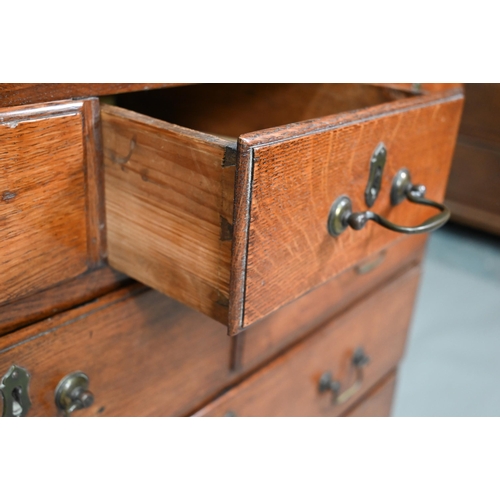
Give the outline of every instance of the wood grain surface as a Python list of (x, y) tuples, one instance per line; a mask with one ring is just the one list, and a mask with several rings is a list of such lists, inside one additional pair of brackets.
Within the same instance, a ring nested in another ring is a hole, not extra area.
[[(279, 309), (270, 315), (250, 326), (234, 338), (236, 343), (242, 344), (237, 354), (241, 357), (235, 357), (234, 369), (245, 370), (254, 369), (270, 359), (286, 348), (338, 314), (355, 302), (362, 299), (371, 293), (376, 293), (385, 283), (422, 261), (427, 235), (408, 236), (379, 253), (368, 257), (354, 266), (303, 296)], [(372, 264), (376, 265), (369, 272), (359, 273)]]
[[(454, 145), (463, 98), (460, 89), (414, 97), (374, 85), (284, 85), (198, 86), (161, 90), (159, 103), (142, 94), (121, 96), (120, 101), (135, 109), (177, 122), (210, 131), (210, 135), (114, 107), (102, 107), (110, 263), (117, 269), (228, 325), (231, 336), (370, 255), (375, 255), (402, 236), (371, 224), (357, 234), (350, 230), (335, 240), (325, 231), (329, 208), (338, 195), (349, 194), (356, 210), (364, 209), (364, 195), (371, 156), (379, 141), (385, 141), (389, 154), (382, 189), (374, 209), (397, 223), (415, 225), (433, 213), (431, 209), (406, 203), (392, 209), (388, 199), (393, 175), (404, 166), (411, 170), (415, 182), (426, 184), (430, 198), (442, 200)], [(254, 126), (268, 126), (289, 119), (306, 120), (242, 135), (238, 141), (238, 154), (234, 156), (235, 142), (211, 134), (234, 136)], [(368, 108), (315, 119), (319, 113), (363, 108)], [(234, 178), (233, 162), (238, 164)]]
[(84, 99), (82, 107), (84, 146), (84, 164), (86, 204), (88, 261), (90, 268), (100, 267), (103, 263), (107, 256), (105, 217), (104, 184), (104, 172), (102, 166), (102, 134), (100, 124), (100, 108), (98, 99)]
[(55, 416), (59, 414), (54, 403), (54, 391), (59, 381), (68, 374), (78, 370), (85, 372), (90, 378), (90, 388), (96, 400), (90, 408), (76, 412), (73, 416), (151, 416), (184, 415), (205, 404), (231, 382), (234, 376), (229, 370), (230, 340), (224, 333), (224, 326), (154, 291), (136, 285), (131, 288), (121, 290), (90, 303), (0, 338), (0, 371), (1, 377), (13, 363), (25, 368), (31, 374), (30, 395), (33, 404), (28, 416)]
[(196, 132), (112, 106), (103, 106), (102, 114), (109, 256), (109, 262), (113, 267), (158, 290), (222, 322), (227, 323), (232, 230), (235, 164), (228, 163), (229, 152), (235, 149), (232, 143), (216, 137)]
[(0, 336), (16, 329), (65, 311), (80, 304), (87, 302), (112, 291), (132, 281), (129, 277), (107, 267), (103, 267), (85, 273), (65, 282), (6, 304), (0, 305)]
[(4, 107), (52, 101), (71, 98), (80, 98), (116, 94), (123, 92), (128, 92), (180, 85), (185, 84), (148, 83), (150, 84), (140, 83), (126, 84), (122, 83), (36, 83), (11, 83), (7, 84), (0, 84), (0, 106)]
[[(402, 355), (419, 277), (419, 271), (415, 268), (355, 306), (276, 360), (199, 411), (195, 416), (223, 416), (229, 414), (240, 416), (337, 416), (343, 413), (381, 379), (394, 369)], [(335, 379), (340, 381), (343, 389), (348, 387), (355, 381), (355, 372), (351, 363), (353, 352), (359, 347), (363, 347), (371, 362), (364, 368), (364, 380), (360, 389), (351, 399), (340, 405), (332, 405), (332, 393), (319, 393), (318, 386), (320, 377), (326, 371), (331, 371)]]
[[(241, 327), (245, 327), (334, 276), (368, 255), (374, 254), (402, 236), (370, 222), (362, 231), (347, 230), (336, 239), (327, 234), (326, 222), (331, 205), (341, 194), (351, 197), (354, 211), (366, 210), (364, 196), (370, 159), (377, 144), (384, 141), (388, 153), (380, 194), (372, 209), (398, 224), (417, 225), (435, 211), (405, 202), (396, 207), (391, 207), (389, 193), (393, 177), (400, 168), (407, 167), (412, 174), (414, 182), (426, 184), (428, 198), (442, 201), (453, 153), (463, 99), (460, 91), (449, 91), (377, 106), (369, 109), (241, 136), (239, 148), (253, 157), (253, 172), (237, 179), (246, 186), (237, 189), (240, 196), (247, 196), (246, 203), (238, 198), (235, 205), (235, 228), (233, 248), (233, 267), (237, 268), (232, 277), (237, 284), (230, 314), (233, 326), (240, 319)], [(241, 269), (241, 248), (247, 251), (245, 270)], [(249, 220), (246, 232), (242, 221)]]
[(118, 106), (186, 127), (216, 135), (236, 138), (243, 134), (283, 125), (373, 106), (394, 101), (412, 95), (407, 92), (365, 84), (327, 83), (254, 83), (226, 84), (216, 83), (156, 90), (145, 93), (134, 93), (117, 96), (116, 102)]
[(391, 416), (391, 412), (394, 393), (396, 385), (396, 372), (392, 372), (381, 381), (376, 386), (362, 401), (353, 408), (349, 410), (342, 417), (387, 417)]
[(104, 249), (102, 199), (99, 190), (102, 183), (98, 167), (96, 141), (93, 126), (98, 118), (96, 100), (84, 101), (69, 101), (40, 105), (0, 109), (0, 221), (0, 268), (2, 275), (0, 286), (0, 303), (10, 302), (77, 276), (102, 264)]

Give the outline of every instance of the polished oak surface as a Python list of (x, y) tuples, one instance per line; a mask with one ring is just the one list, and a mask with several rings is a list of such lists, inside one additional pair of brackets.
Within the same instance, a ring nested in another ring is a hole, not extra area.
[(242, 136), (241, 141), (251, 152), (251, 164), (245, 168), (252, 171), (251, 182), (243, 195), (249, 205), (246, 213), (235, 212), (236, 224), (247, 218), (247, 231), (235, 230), (235, 248), (244, 245), (246, 253), (244, 276), (238, 289), (241, 296), (240, 326), (245, 327), (364, 258), (377, 252), (402, 236), (370, 222), (360, 231), (349, 230), (335, 238), (327, 234), (326, 225), (331, 204), (342, 194), (351, 197), (354, 211), (366, 210), (364, 196), (372, 154), (380, 141), (385, 144), (388, 153), (379, 196), (371, 209), (398, 224), (414, 227), (436, 211), (405, 202), (395, 207), (390, 206), (390, 189), (395, 175), (403, 166), (409, 170), (415, 183), (426, 184), (428, 198), (441, 202), (452, 158), (462, 105), (462, 96), (451, 91), (451, 95), (419, 97), (371, 108), (362, 116), (355, 113), (336, 118), (265, 133)]
[(105, 234), (101, 174), (98, 162), (100, 134), (95, 126), (99, 113), (97, 99), (81, 101), (67, 101), (44, 105), (0, 109), (0, 165), (1, 181), (0, 218), (3, 222), (0, 226), (0, 303), (10, 302), (68, 280), (102, 265), (105, 254)]
[(392, 372), (378, 383), (377, 386), (368, 394), (369, 395), (353, 408), (347, 411), (343, 416), (346, 417), (387, 417), (391, 416), (392, 403), (396, 384), (396, 373)]
[[(462, 101), (461, 87), (336, 84), (228, 84), (163, 87), (177, 84), (0, 84), (0, 104), (41, 103), (0, 109), (0, 163), (5, 182), (0, 210), (4, 220), (0, 269), (6, 278), (0, 298), (0, 377), (14, 364), (29, 370), (32, 405), (29, 415), (62, 415), (54, 400), (56, 386), (67, 375), (78, 370), (88, 374), (94, 403), (73, 416), (166, 415), (388, 415), (396, 368), (404, 348), (426, 237), (383, 235), (372, 228), (334, 240), (325, 232), (328, 209), (340, 188), (359, 205), (366, 186), (369, 157), (380, 140), (387, 143), (389, 154), (380, 195), (373, 209), (407, 224), (427, 215), (415, 205), (388, 209), (386, 197), (392, 175), (401, 165), (411, 169), (415, 182), (426, 182), (430, 197), (442, 197)], [(352, 355), (361, 346), (370, 358), (359, 390), (344, 404), (332, 406), (332, 394), (318, 392), (319, 377), (329, 370), (344, 390), (356, 381)], [(129, 109), (103, 105), (90, 95), (115, 95), (107, 100)], [(133, 277), (163, 293), (133, 283)], [(48, 99), (77, 98), (59, 103), (47, 103)]]
[(403, 239), (377, 254), (368, 258), (305, 295), (280, 309), (246, 329), (234, 338), (239, 348), (240, 357), (235, 357), (235, 369), (242, 370), (252, 369), (273, 357), (317, 327), (328, 321), (335, 315), (340, 313), (347, 307), (373, 293), (375, 294), (388, 282), (421, 262), (425, 249), (426, 235), (421, 235)]
[(149, 83), (150, 84), (137, 83), (128, 84), (120, 83), (106, 83), (102, 84), (96, 83), (91, 84), (79, 83), (24, 83), (14, 84), (0, 84), (0, 106), (13, 106), (36, 103), (40, 103), (63, 99), (74, 98), (81, 98), (114, 94), (125, 92), (137, 91), (157, 88), (181, 85), (183, 84)]
[(69, 373), (81, 371), (88, 375), (95, 402), (90, 408), (74, 412), (74, 416), (163, 416), (186, 415), (211, 399), (236, 377), (230, 370), (231, 339), (226, 336), (222, 325), (154, 291), (136, 285), (107, 295), (87, 305), (72, 310), (0, 338), (0, 373), (2, 377), (13, 363), (26, 369), (31, 375), (30, 394), (32, 402), (29, 416), (52, 416), (61, 415), (54, 403), (54, 392), (59, 381)]
[[(428, 216), (431, 210), (406, 203), (391, 208), (388, 196), (394, 175), (402, 166), (410, 169), (414, 182), (427, 184), (429, 198), (442, 200), (462, 104), (460, 89), (420, 97), (374, 86), (326, 85), (241, 86), (229, 91), (227, 98), (236, 109), (223, 107), (220, 86), (204, 86), (162, 90), (160, 94), (146, 94), (141, 106), (141, 97), (120, 100), (142, 111), (152, 110), (151, 95), (159, 95), (156, 116), (171, 115), (181, 124), (200, 127), (203, 132), (186, 128), (115, 106), (105, 106), (102, 111), (110, 265), (227, 325), (232, 336), (365, 258), (374, 256), (402, 236), (371, 224), (361, 232), (349, 231), (335, 239), (325, 230), (329, 208), (338, 195), (349, 194), (358, 210), (365, 208), (363, 202), (371, 156), (378, 143), (385, 141), (389, 153), (380, 195), (373, 209), (403, 225), (415, 225)], [(228, 136), (243, 132), (253, 123), (248, 102), (269, 108), (269, 114), (260, 113), (258, 124), (275, 127), (241, 135), (237, 141)], [(194, 97), (194, 103), (180, 99), (177, 109), (172, 100), (162, 107), (170, 92)], [(274, 126), (285, 119), (307, 119), (303, 122)], [(321, 111), (341, 114), (315, 118)], [(304, 93), (299, 105), (291, 97)]]
[[(394, 369), (402, 355), (419, 278), (419, 268), (410, 271), (381, 290), (355, 306), (260, 371), (201, 410), (196, 416), (224, 416), (228, 414), (239, 416), (338, 416), (363, 395), (381, 378)], [(352, 362), (353, 353), (361, 347), (371, 360), (364, 370), (364, 378), (360, 388), (349, 400), (337, 405), (332, 404), (332, 394), (328, 392), (321, 393), (318, 389), (320, 378), (327, 371), (331, 371), (334, 379), (341, 382), (341, 392), (355, 383), (356, 375)]]
[(113, 291), (133, 281), (129, 277), (106, 266), (85, 273), (62, 283), (0, 306), (0, 336), (16, 329), (65, 311)]

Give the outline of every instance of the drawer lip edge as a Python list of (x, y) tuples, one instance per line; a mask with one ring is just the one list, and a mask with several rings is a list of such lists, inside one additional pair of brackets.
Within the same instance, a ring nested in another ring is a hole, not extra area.
[(103, 114), (114, 117), (118, 117), (138, 123), (163, 132), (180, 134), (192, 140), (206, 142), (223, 148), (234, 147), (235, 142), (216, 135), (179, 125), (144, 114), (114, 105), (102, 104), (100, 106), (101, 120)]
[(359, 109), (326, 116), (309, 120), (288, 124), (284, 126), (270, 128), (241, 135), (239, 140), (248, 147), (257, 148), (261, 146), (283, 142), (290, 139), (318, 133), (372, 120), (383, 117), (405, 112), (412, 109), (416, 109), (465, 99), (463, 90), (456, 88), (433, 94), (420, 95)]

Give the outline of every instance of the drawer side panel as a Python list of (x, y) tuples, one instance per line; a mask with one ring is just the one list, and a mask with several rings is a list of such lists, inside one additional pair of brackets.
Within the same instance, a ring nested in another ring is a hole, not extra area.
[(103, 134), (109, 265), (181, 302), (194, 308), (223, 323), (227, 323), (234, 187), (234, 165), (224, 165), (228, 142), (112, 106), (103, 106), (101, 113)]

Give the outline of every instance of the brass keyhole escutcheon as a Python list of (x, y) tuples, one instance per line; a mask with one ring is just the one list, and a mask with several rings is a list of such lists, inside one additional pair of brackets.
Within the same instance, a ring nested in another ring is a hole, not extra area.
[(0, 384), (0, 391), (3, 401), (3, 406), (2, 417), (21, 417), (26, 416), (31, 406), (31, 401), (29, 397), (29, 385), (30, 375), (26, 370), (16, 365), (12, 365), (8, 371), (4, 376)]

